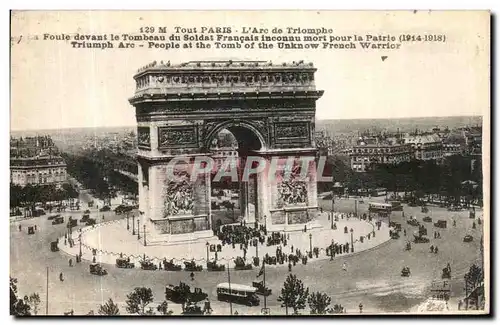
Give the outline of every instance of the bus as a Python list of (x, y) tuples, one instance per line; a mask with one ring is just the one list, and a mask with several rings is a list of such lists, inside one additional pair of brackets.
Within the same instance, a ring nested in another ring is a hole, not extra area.
[(384, 203), (369, 202), (369, 212), (375, 212), (390, 213), (392, 210), (392, 204)]
[(219, 301), (223, 301), (237, 303), (246, 305), (251, 306), (258, 306), (260, 303), (260, 299), (256, 294), (257, 288), (245, 285), (239, 284), (221, 283), (217, 285), (217, 296)]

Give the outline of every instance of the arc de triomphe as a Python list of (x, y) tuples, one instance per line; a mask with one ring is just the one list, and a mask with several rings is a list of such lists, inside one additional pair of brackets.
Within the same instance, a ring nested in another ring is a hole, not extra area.
[[(211, 230), (210, 172), (191, 179), (188, 171), (175, 170), (176, 180), (167, 178), (167, 164), (176, 157), (184, 156), (187, 165), (193, 164), (196, 157), (211, 155), (210, 144), (221, 130), (228, 129), (238, 141), (238, 155), (243, 162), (249, 156), (258, 156), (267, 160), (312, 157), (317, 157), (314, 139), (316, 102), (324, 92), (316, 89), (314, 78), (316, 70), (311, 63), (298, 62), (278, 64), (261, 61), (193, 61), (176, 65), (154, 62), (138, 70), (134, 78), (136, 82), (136, 93), (129, 101), (136, 109), (138, 141), (138, 155), (139, 209), (142, 215), (142, 223), (148, 227), (148, 231), (160, 234), (179, 234)], [(248, 181), (240, 183), (240, 199), (242, 215), (250, 222), (256, 221), (268, 225), (302, 224), (312, 220), (317, 214), (316, 162), (312, 161), (307, 171), (308, 181), (283, 180), (271, 181), (266, 173), (259, 173)], [(254, 212), (247, 208), (249, 202), (255, 207)]]

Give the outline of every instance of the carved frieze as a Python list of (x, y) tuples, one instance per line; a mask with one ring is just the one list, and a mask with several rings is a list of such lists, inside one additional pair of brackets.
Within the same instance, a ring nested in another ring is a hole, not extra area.
[(277, 140), (284, 139), (298, 138), (309, 139), (309, 122), (279, 122), (274, 124), (275, 130), (275, 136)]
[(149, 149), (151, 146), (150, 132), (150, 128), (148, 127), (138, 127), (137, 130), (138, 142), (138, 146), (141, 147)]
[(198, 144), (198, 131), (196, 126), (169, 126), (165, 127), (158, 127), (158, 145), (160, 149), (165, 148), (190, 147), (196, 147)]

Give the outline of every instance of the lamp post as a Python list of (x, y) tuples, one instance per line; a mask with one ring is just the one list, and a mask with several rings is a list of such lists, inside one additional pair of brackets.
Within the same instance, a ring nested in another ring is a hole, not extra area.
[(129, 216), (130, 216), (127, 212), (127, 229), (128, 231), (130, 227), (129, 224)]
[(207, 240), (206, 245), (206, 256), (207, 266), (209, 262), (209, 244)]
[(331, 219), (331, 229), (335, 228), (333, 227), (334, 223), (333, 218), (334, 220), (334, 212), (332, 211), (330, 219)]
[(132, 215), (132, 234), (135, 235), (135, 215)]
[(357, 217), (357, 202), (358, 202), (356, 198), (355, 200), (355, 217)]
[(329, 260), (333, 260), (333, 256), (334, 244), (334, 239), (332, 239), (330, 251), (330, 255), (331, 259)]
[(137, 223), (137, 239), (140, 239), (140, 229), (139, 231), (140, 227), (140, 221), (138, 218)]
[(80, 228), (79, 241), (79, 255), (81, 259), (82, 256), (82, 235), (81, 230)]
[(334, 192), (332, 189), (332, 210), (331, 208), (332, 212), (332, 216), (333, 215), (334, 209)]
[(310, 242), (310, 251), (312, 255), (312, 235), (310, 232), (309, 236)]
[(350, 229), (351, 235), (351, 253), (355, 252), (354, 251), (353, 240), (353, 230), (352, 228)]
[(264, 215), (264, 225), (267, 230), (267, 217), (268, 216)]
[(145, 224), (143, 225), (144, 233), (143, 231), (144, 237), (143, 235), (144, 242), (144, 246), (147, 246), (146, 239), (146, 226)]
[(256, 253), (256, 257), (258, 258), (259, 257), (258, 252), (258, 245), (259, 243), (257, 239), (255, 239)]

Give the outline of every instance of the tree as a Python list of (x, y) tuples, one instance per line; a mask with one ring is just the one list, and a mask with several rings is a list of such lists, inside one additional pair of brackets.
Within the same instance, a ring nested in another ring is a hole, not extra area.
[(310, 313), (313, 314), (326, 314), (326, 313), (331, 302), (331, 298), (326, 294), (325, 293), (315, 292), (310, 295), (308, 299), (308, 303), (310, 308)]
[(41, 302), (40, 297), (38, 293), (32, 293), (28, 298), (28, 303), (31, 307), (33, 311), (33, 314), (36, 315), (38, 314), (39, 306)]
[(99, 315), (113, 316), (121, 314), (119, 312), (119, 310), (118, 305), (114, 303), (112, 299), (110, 297), (109, 299), (104, 305), (100, 305), (98, 311)]
[(168, 304), (167, 300), (164, 300), (161, 304), (157, 306), (157, 311), (162, 315), (169, 315), (173, 314), (173, 311), (168, 309)]
[(31, 315), (30, 309), (31, 309), (30, 305), (27, 302), (28, 298), (29, 297), (25, 296), (25, 299), (19, 299), (17, 296), (17, 279), (15, 278), (10, 277), (10, 314), (16, 316), (27, 316)]
[(305, 308), (307, 298), (309, 294), (309, 289), (304, 287), (304, 283), (294, 275), (290, 273), (284, 283), (280, 296), (278, 298), (278, 302), (282, 302), (281, 307), (285, 307), (286, 311), (286, 315), (288, 315), (288, 309), (289, 307), (293, 309), (295, 315), (297, 315), (299, 310)]
[[(466, 273), (464, 277), (465, 281), (466, 291), (469, 295), (470, 296), (478, 287), (483, 282), (484, 276), (482, 269), (475, 264), (473, 264), (470, 268), (468, 273)], [(478, 298), (477, 291), (473, 298), (475, 301), (476, 308), (478, 308)], [(467, 295), (466, 297), (466, 302), (468, 306), (468, 303), (469, 298)]]
[(127, 306), (126, 309), (129, 313), (133, 314), (146, 315), (146, 309), (147, 305), (153, 302), (153, 294), (151, 288), (141, 287), (136, 287), (132, 293), (128, 294), (126, 302)]

